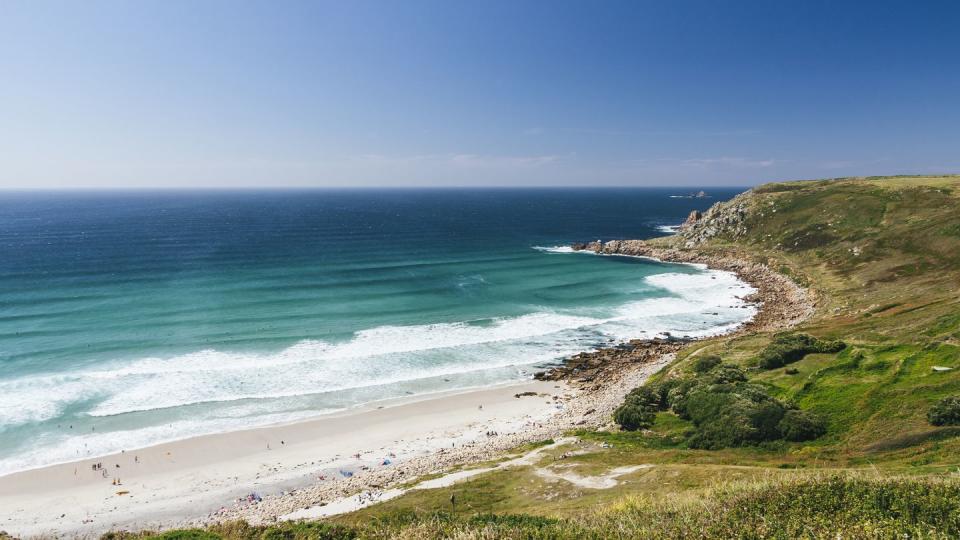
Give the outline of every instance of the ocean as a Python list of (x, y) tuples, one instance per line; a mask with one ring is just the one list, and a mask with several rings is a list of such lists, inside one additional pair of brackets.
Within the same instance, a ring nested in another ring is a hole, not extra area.
[(380, 400), (521, 380), (565, 356), (630, 339), (663, 334), (698, 336), (719, 333), (746, 320), (754, 311), (737, 299), (749, 289), (728, 273), (637, 258), (573, 253), (562, 247), (580, 240), (657, 237), (692, 211), (733, 196), (739, 189), (711, 190), (712, 199), (675, 198), (688, 190), (650, 189), (468, 189), (459, 190), (319, 190), (148, 192), (8, 192), (0, 194), (0, 474), (119, 451), (196, 435), (292, 421)]

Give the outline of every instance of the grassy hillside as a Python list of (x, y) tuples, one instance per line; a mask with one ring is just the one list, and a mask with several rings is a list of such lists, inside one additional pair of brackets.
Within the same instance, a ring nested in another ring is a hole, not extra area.
[[(912, 537), (954, 537), (960, 534), (960, 427), (930, 425), (926, 412), (942, 397), (960, 394), (960, 177), (892, 177), (766, 184), (707, 213), (700, 224), (681, 236), (657, 240), (660, 244), (729, 253), (764, 262), (809, 288), (818, 298), (816, 314), (796, 330), (824, 340), (843, 340), (848, 346), (839, 352), (808, 355), (784, 367), (760, 370), (757, 357), (776, 337), (767, 333), (717, 338), (689, 345), (656, 380), (690, 376), (695, 360), (712, 354), (744, 368), (752, 384), (762, 384), (772, 396), (818, 414), (826, 421), (826, 434), (812, 442), (792, 443), (781, 440), (718, 450), (693, 449), (687, 442), (691, 423), (670, 412), (658, 412), (650, 431), (582, 431), (578, 446), (552, 448), (538, 465), (489, 473), (449, 488), (411, 491), (407, 495), (330, 521), (340, 527), (332, 537), (489, 538), (722, 537), (781, 538), (835, 536), (873, 538), (906, 534)], [(537, 472), (547, 467), (587, 477), (629, 465), (645, 467), (620, 477), (616, 487), (590, 489)], [(280, 529), (221, 529), (205, 532), (229, 538), (307, 538), (288, 525)]]
[[(818, 293), (820, 300), (817, 316), (798, 329), (824, 339), (841, 339), (851, 346), (837, 354), (813, 354), (790, 366), (797, 374), (781, 369), (757, 372), (756, 380), (770, 386), (776, 395), (824, 415), (829, 421), (828, 435), (817, 443), (789, 449), (789, 454), (802, 454), (804, 459), (849, 464), (876, 463), (934, 471), (955, 467), (960, 446), (956, 428), (930, 426), (925, 416), (931, 405), (945, 396), (960, 393), (960, 177), (913, 178), (897, 177), (767, 184), (747, 196), (748, 208), (741, 232), (721, 232), (699, 249), (734, 250), (768, 263)], [(755, 335), (729, 340), (716, 340), (688, 349), (670, 371), (683, 370), (689, 357), (710, 353), (749, 368), (772, 336)], [(950, 371), (933, 371), (934, 366), (957, 368)]]

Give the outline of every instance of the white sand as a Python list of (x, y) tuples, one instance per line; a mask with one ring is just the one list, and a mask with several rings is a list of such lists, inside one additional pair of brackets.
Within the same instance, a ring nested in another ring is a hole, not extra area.
[[(111, 528), (142, 529), (206, 520), (223, 507), (223, 514), (249, 505), (236, 500), (253, 492), (265, 497), (305, 486), (343, 481), (342, 471), (371, 476), (362, 470), (393, 469), (408, 461), (465, 445), (481, 445), (490, 430), (503, 434), (517, 433), (548, 419), (563, 407), (548, 396), (515, 397), (516, 393), (529, 391), (557, 395), (567, 387), (551, 382), (529, 382), (521, 384), (436, 396), (416, 401), (376, 405), (296, 423), (193, 438), (129, 452), (12, 474), (0, 478), (0, 530), (25, 537), (54, 533), (71, 536), (95, 536)], [(100, 461), (108, 476), (90, 467)], [(383, 466), (384, 458), (393, 462)], [(122, 485), (111, 484), (117, 478)]]

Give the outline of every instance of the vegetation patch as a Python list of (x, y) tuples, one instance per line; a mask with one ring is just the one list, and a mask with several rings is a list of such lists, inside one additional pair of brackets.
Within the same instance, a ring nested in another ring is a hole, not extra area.
[(382, 516), (351, 527), (332, 524), (290, 523), (256, 527), (239, 522), (202, 529), (170, 531), (161, 535), (153, 533), (109, 533), (104, 540), (147, 539), (221, 540), (316, 539), (322, 540), (459, 538), (464, 539), (571, 539), (641, 538), (658, 540), (742, 538), (763, 539), (820, 538), (866, 539), (887, 538), (954, 538), (960, 535), (960, 485), (957, 481), (907, 478), (865, 478), (854, 475), (820, 476), (796, 472), (792, 478), (731, 482), (708, 490), (669, 495), (630, 495), (575, 517), (554, 518), (522, 514), (477, 513), (468, 515), (440, 511), (422, 512), (404, 511)]
[(253, 526), (241, 521), (217, 524), (204, 529), (187, 529), (175, 530), (159, 533), (150, 531), (132, 532), (121, 531), (104, 534), (101, 540), (239, 540), (353, 540), (361, 537), (361, 532), (352, 527), (324, 522), (288, 522), (267, 526)]
[(716, 355), (706, 355), (708, 356), (703, 356), (696, 359), (693, 364), (693, 371), (697, 373), (705, 373), (722, 363), (721, 357)]
[(793, 405), (782, 401), (770, 395), (767, 387), (749, 382), (747, 375), (740, 367), (732, 364), (717, 364), (703, 372), (698, 372), (694, 377), (683, 379), (669, 379), (639, 387), (630, 392), (621, 406), (615, 411), (614, 419), (624, 430), (631, 431), (648, 428), (653, 424), (659, 411), (670, 410), (681, 418), (693, 423), (686, 442), (690, 448), (715, 449), (757, 444), (775, 440), (804, 441), (818, 438), (826, 432), (826, 423), (815, 413), (799, 410)]
[(803, 359), (807, 354), (822, 353), (835, 353), (844, 349), (846, 345), (841, 341), (828, 341), (820, 340), (807, 334), (796, 333), (777, 336), (774, 341), (760, 352), (758, 359), (758, 366), (763, 369), (776, 369)]
[(951, 426), (960, 425), (960, 396), (950, 396), (941, 400), (932, 407), (928, 413), (928, 419), (930, 423), (936, 426)]

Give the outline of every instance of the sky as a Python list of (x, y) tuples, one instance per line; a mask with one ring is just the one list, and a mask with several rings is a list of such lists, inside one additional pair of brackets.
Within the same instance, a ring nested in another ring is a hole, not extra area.
[(397, 1), (86, 1), (0, 0), (0, 188), (503, 186), (744, 186), (773, 180), (861, 175), (960, 173), (960, 2), (914, 1), (571, 1), (421, 0)]

